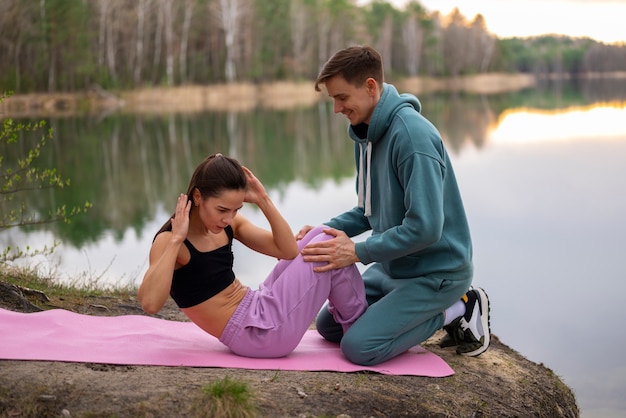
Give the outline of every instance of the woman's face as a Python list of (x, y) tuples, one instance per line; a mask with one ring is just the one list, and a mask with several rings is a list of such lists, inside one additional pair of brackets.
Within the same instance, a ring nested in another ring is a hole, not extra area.
[(226, 190), (216, 197), (210, 197), (206, 199), (202, 199), (198, 190), (194, 195), (194, 201), (199, 195), (199, 201), (198, 210), (200, 218), (209, 231), (216, 234), (222, 232), (227, 226), (232, 224), (234, 218), (242, 207), (244, 202), (245, 190)]

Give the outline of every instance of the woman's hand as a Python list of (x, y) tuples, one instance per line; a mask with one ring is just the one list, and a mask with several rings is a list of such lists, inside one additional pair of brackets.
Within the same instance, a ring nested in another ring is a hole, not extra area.
[(263, 185), (260, 181), (247, 167), (243, 167), (244, 172), (246, 173), (247, 179), (247, 189), (245, 194), (244, 201), (248, 203), (258, 204), (267, 197), (266, 191)]
[(150, 251), (149, 262), (149, 267), (138, 290), (138, 298), (144, 311), (150, 314), (156, 314), (165, 304), (171, 288), (172, 278), (182, 243), (186, 239), (189, 227), (189, 216), (192, 203), (185, 194), (181, 194), (178, 199), (174, 215), (171, 219), (172, 230), (157, 235), (154, 240)]
[(181, 194), (178, 199), (174, 216), (171, 220), (172, 228), (172, 238), (180, 242), (184, 241), (187, 236), (189, 227), (189, 215), (191, 207), (192, 202), (188, 198), (187, 194)]
[(308, 225), (304, 225), (300, 230), (295, 236), (295, 239), (298, 241), (303, 239), (306, 234), (314, 228), (315, 227)]
[(294, 259), (298, 254), (298, 248), (292, 230), (272, 201), (261, 182), (254, 175), (248, 168), (242, 167), (247, 177), (247, 189), (244, 198), (244, 202), (254, 204), (260, 209), (270, 225), (270, 231), (255, 225), (243, 217), (234, 218), (236, 222), (233, 222), (233, 229), (235, 233), (235, 238), (251, 249), (260, 253), (281, 259)]

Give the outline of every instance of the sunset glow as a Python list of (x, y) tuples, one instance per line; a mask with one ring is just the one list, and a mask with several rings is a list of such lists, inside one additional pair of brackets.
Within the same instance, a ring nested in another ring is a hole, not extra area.
[(496, 128), (490, 133), (488, 138), (489, 142), (497, 142), (511, 144), (545, 141), (564, 141), (580, 139), (609, 140), (623, 140), (626, 136), (626, 125), (623, 121), (626, 117), (626, 110), (623, 106), (596, 106), (589, 109), (581, 109), (557, 112), (542, 112), (535, 110), (522, 110), (512, 111), (504, 114)]
[[(447, 15), (456, 7), (468, 20), (472, 20), (476, 14), (482, 14), (486, 21), (488, 30), (501, 38), (508, 37), (522, 37), (549, 34), (561, 34), (573, 37), (587, 37), (607, 43), (626, 42), (626, 32), (623, 28), (623, 19), (626, 14), (626, 0), (620, 0), (464, 0), (417, 0), (430, 11), (440, 11), (443, 15)], [(397, 7), (401, 7), (408, 1), (404, 0), (391, 0)]]

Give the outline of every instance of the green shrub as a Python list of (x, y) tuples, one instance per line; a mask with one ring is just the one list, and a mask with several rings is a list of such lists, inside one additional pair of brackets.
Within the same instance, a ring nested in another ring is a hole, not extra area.
[[(70, 186), (70, 180), (62, 178), (55, 168), (46, 168), (38, 167), (37, 163), (42, 149), (53, 137), (52, 129), (46, 129), (46, 122), (42, 121), (25, 123), (17, 122), (10, 118), (5, 118), (0, 127), (0, 231), (10, 228), (41, 224), (59, 221), (70, 222), (70, 218), (77, 214), (85, 211), (92, 206), (86, 201), (83, 207), (68, 208), (63, 204), (46, 214), (42, 214), (28, 209), (26, 198), (49, 188), (62, 188)], [(22, 257), (50, 251), (50, 249), (34, 250), (28, 248), (24, 251), (18, 248), (5, 248), (0, 253), (0, 265)], [(28, 132), (42, 135), (33, 146), (24, 146), (21, 141)], [(11, 93), (1, 93), (0, 98), (0, 104), (9, 97)]]

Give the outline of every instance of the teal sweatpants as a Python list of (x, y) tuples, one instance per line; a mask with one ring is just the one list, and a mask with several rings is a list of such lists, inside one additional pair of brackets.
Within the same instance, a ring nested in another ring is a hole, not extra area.
[(406, 279), (395, 279), (388, 276), (379, 264), (375, 264), (363, 272), (368, 308), (344, 335), (340, 325), (336, 324), (327, 307), (323, 307), (317, 317), (316, 324), (319, 333), (329, 341), (341, 342), (341, 349), (346, 358), (355, 364), (366, 365), (375, 365), (390, 359), (423, 342), (443, 326), (443, 311), (461, 298), (469, 288), (472, 278), (472, 269), (452, 274), (448, 273), (437, 276), (432, 275)]

